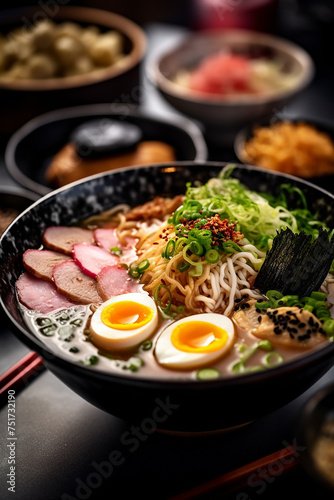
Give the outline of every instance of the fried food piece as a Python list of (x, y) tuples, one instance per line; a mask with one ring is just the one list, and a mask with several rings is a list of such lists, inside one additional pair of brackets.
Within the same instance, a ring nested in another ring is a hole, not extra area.
[(176, 160), (174, 149), (167, 144), (159, 141), (142, 141), (133, 151), (107, 157), (92, 159), (84, 159), (77, 155), (75, 145), (71, 143), (66, 144), (54, 157), (45, 174), (45, 178), (48, 183), (58, 187), (64, 186), (69, 183), (91, 175), (123, 167), (167, 162), (171, 162)]
[(250, 307), (241, 309), (234, 313), (233, 318), (240, 327), (261, 339), (269, 340), (274, 345), (289, 347), (303, 350), (312, 348), (326, 342), (327, 339), (321, 328), (321, 324), (317, 318), (310, 312), (296, 307), (281, 307), (277, 309), (268, 308), (265, 313), (256, 311), (255, 305), (256, 301), (252, 299), (248, 303)]
[(126, 220), (143, 220), (151, 218), (156, 218), (161, 219), (168, 214), (170, 214), (176, 210), (183, 202), (183, 195), (178, 195), (171, 199), (158, 196), (156, 196), (153, 200), (146, 203), (133, 209), (125, 215)]

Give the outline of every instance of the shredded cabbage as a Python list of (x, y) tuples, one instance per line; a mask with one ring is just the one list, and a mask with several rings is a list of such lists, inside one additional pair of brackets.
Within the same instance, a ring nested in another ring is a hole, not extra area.
[[(317, 238), (319, 226), (326, 228), (307, 208), (306, 201), (303, 194), (299, 189), (287, 184), (282, 185), (280, 194), (276, 197), (255, 192), (242, 185), (239, 180), (229, 177), (234, 167), (229, 165), (221, 171), (218, 177), (210, 179), (205, 185), (195, 186), (187, 183), (186, 198), (183, 206), (187, 206), (190, 200), (196, 200), (200, 202), (203, 208), (212, 213), (218, 212), (221, 219), (228, 219), (230, 223), (237, 222), (236, 230), (240, 231), (245, 237), (243, 243), (249, 242), (266, 251), (271, 248), (272, 241), (279, 230), (288, 228), (297, 233), (303, 231)], [(289, 209), (287, 193), (293, 192), (299, 199), (297, 208)]]

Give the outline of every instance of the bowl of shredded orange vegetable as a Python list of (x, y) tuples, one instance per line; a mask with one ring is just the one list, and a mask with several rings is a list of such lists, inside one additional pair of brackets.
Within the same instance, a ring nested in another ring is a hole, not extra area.
[(334, 124), (327, 123), (304, 119), (281, 119), (275, 118), (265, 123), (261, 123), (246, 127), (237, 134), (234, 145), (235, 152), (240, 161), (261, 167), (307, 179), (324, 178), (334, 174)]

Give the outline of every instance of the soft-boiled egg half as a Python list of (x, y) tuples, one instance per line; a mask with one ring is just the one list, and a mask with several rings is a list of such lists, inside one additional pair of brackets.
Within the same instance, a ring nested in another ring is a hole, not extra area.
[(117, 351), (126, 350), (135, 346), (150, 337), (156, 328), (158, 323), (158, 314), (156, 305), (153, 299), (143, 293), (128, 293), (111, 298), (102, 304), (94, 313), (91, 319), (90, 330), (92, 342), (98, 347), (107, 351)]
[(233, 343), (234, 335), (234, 327), (232, 322), (228, 317), (214, 313), (204, 313), (186, 317), (173, 323), (162, 332), (157, 341), (155, 349), (155, 354), (158, 362), (162, 365), (168, 368), (183, 369), (192, 369), (214, 361), (227, 353)]

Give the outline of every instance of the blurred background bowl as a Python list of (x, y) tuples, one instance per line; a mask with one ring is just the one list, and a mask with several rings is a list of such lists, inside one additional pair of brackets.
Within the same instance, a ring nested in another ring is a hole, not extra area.
[[(261, 120), (257, 120), (243, 127), (236, 135), (234, 141), (234, 152), (239, 161), (245, 164), (266, 168), (267, 156), (270, 157), (274, 154), (274, 150), (264, 153), (260, 159), (260, 153), (257, 161), (248, 154), (244, 146), (254, 138), (254, 134), (258, 128), (270, 131), (275, 125), (283, 123), (291, 123), (292, 126), (304, 125), (311, 127), (312, 138), (301, 131), (297, 132), (296, 139), (292, 138), (293, 130), (291, 133), (288, 144), (281, 139), (280, 149), (277, 154), (277, 170), (286, 173), (310, 180), (316, 184), (330, 191), (334, 190), (334, 123), (327, 120), (320, 120), (299, 116), (291, 116), (285, 113), (277, 113)], [(273, 147), (268, 136), (262, 139), (264, 148)], [(331, 162), (322, 173), (320, 162), (329, 162), (329, 155), (331, 158)], [(287, 145), (286, 151), (283, 147)], [(256, 149), (259, 152), (260, 146)], [(278, 138), (276, 144), (279, 145)], [(299, 155), (304, 155), (300, 158), (299, 159)]]
[(71, 105), (86, 104), (98, 102), (139, 103), (140, 99), (139, 78), (139, 67), (146, 51), (146, 37), (144, 31), (136, 24), (124, 17), (107, 11), (83, 7), (64, 7), (56, 5), (55, 9), (44, 9), (40, 6), (22, 7), (1, 12), (0, 32), (8, 37), (12, 36), (14, 42), (13, 30), (22, 27), (28, 30), (35, 24), (44, 19), (49, 18), (55, 23), (72, 22), (84, 27), (91, 26), (97, 26), (102, 33), (114, 29), (124, 37), (124, 56), (121, 64), (112, 65), (81, 75), (58, 78), (40, 79), (31, 79), (6, 81), (0, 80), (0, 100), (2, 104), (1, 108), (0, 133), (10, 134), (29, 119), (44, 112)]
[[(263, 33), (244, 30), (225, 30), (220, 32), (204, 33), (193, 35), (173, 49), (165, 53), (151, 64), (148, 68), (148, 76), (167, 102), (178, 111), (204, 124), (206, 140), (214, 144), (228, 145), (233, 144), (234, 135), (243, 126), (282, 108), (306, 87), (311, 81), (314, 75), (314, 64), (309, 55), (300, 47), (286, 40)], [(271, 58), (278, 57), (283, 61), (283, 66), (288, 74), (295, 75), (295, 84), (289, 89), (276, 91), (268, 95), (223, 96), (201, 96), (172, 81), (180, 70), (192, 70), (203, 60), (211, 55), (218, 53), (226, 48), (228, 52), (251, 57), (263, 55)]]
[(304, 448), (301, 457), (301, 462), (307, 473), (328, 491), (328, 498), (333, 498), (334, 492), (334, 383), (328, 383), (309, 398), (302, 409), (297, 422), (298, 427), (297, 430), (299, 445)]
[(0, 188), (0, 237), (3, 232), (8, 226), (23, 210), (27, 208), (35, 201), (40, 197), (35, 193), (23, 188), (11, 186), (4, 186)]
[(91, 120), (108, 119), (137, 125), (142, 131), (144, 140), (165, 142), (175, 150), (176, 161), (206, 161), (208, 153), (206, 144), (201, 131), (196, 124), (186, 118), (178, 117), (176, 120), (157, 118), (128, 105), (124, 113), (121, 113), (118, 106), (104, 103), (55, 110), (32, 119), (13, 134), (8, 143), (5, 153), (5, 164), (10, 175), (21, 185), (41, 195), (46, 194), (55, 188), (46, 182), (45, 175), (46, 171), (55, 154), (68, 142), (72, 131), (81, 124)]

